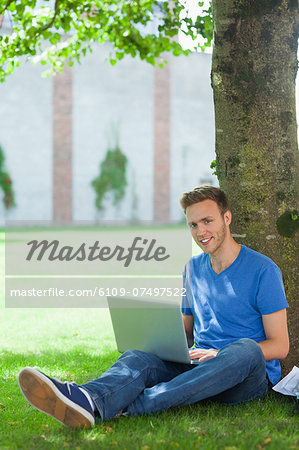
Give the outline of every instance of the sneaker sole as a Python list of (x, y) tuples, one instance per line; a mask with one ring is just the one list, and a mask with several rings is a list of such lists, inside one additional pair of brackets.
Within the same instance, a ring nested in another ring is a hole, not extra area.
[(53, 382), (43, 374), (34, 368), (26, 367), (20, 371), (18, 381), (21, 391), (28, 402), (37, 409), (51, 416), (66, 426), (73, 428), (91, 427), (95, 422), (94, 418), (90, 413), (80, 406), (73, 402), (59, 391)]

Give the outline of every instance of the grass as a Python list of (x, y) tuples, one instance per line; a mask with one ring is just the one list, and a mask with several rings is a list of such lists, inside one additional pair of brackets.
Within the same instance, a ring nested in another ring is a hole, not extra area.
[[(100, 309), (5, 309), (3, 306), (0, 310), (1, 322), (0, 345), (0, 403), (4, 406), (0, 406), (0, 449), (110, 449), (139, 449), (143, 450), (180, 448), (185, 449), (224, 449), (228, 450), (241, 449), (299, 449), (298, 418), (292, 414), (294, 405), (293, 399), (273, 392), (263, 399), (232, 407), (225, 406), (206, 401), (191, 406), (170, 410), (160, 414), (141, 417), (123, 417), (102, 423), (89, 430), (71, 430), (31, 407), (20, 393), (17, 382), (17, 374), (22, 367), (35, 365), (50, 375), (80, 383), (98, 376), (116, 360), (118, 353), (115, 348), (108, 310)], [(0, 296), (3, 304), (4, 286), (3, 281), (0, 285)], [(3, 245), (0, 244), (0, 260), (3, 268)]]

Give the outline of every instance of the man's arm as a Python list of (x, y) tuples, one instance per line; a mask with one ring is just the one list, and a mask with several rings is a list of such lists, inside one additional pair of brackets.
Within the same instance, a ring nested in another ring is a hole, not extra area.
[(266, 340), (262, 341), (258, 343), (262, 350), (266, 361), (274, 359), (283, 359), (287, 356), (289, 349), (289, 339), (287, 325), (286, 309), (284, 309), (271, 314), (262, 315), (263, 324), (266, 337)]
[(190, 346), (191, 348), (194, 342), (193, 328), (194, 324), (194, 320), (193, 315), (186, 315), (182, 313), (183, 321), (186, 335), (189, 348)]
[[(190, 359), (198, 359), (199, 361), (203, 361), (207, 360), (216, 356), (219, 351), (220, 350), (208, 349), (192, 349), (194, 350), (190, 350)], [(186, 335), (189, 348), (193, 346), (194, 340), (193, 328), (194, 326), (194, 319), (192, 315), (186, 315), (182, 313), (183, 321)]]

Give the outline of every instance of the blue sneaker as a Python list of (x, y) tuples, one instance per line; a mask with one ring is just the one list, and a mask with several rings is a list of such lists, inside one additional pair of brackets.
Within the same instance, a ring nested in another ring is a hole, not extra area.
[(84, 394), (74, 382), (62, 382), (55, 378), (51, 378), (34, 368), (26, 367), (20, 371), (18, 378), (19, 385), (22, 392), (27, 401), (33, 406), (39, 410), (53, 417), (63, 424), (73, 428), (80, 427), (89, 427), (95, 424), (95, 416), (92, 408), (87, 398)]

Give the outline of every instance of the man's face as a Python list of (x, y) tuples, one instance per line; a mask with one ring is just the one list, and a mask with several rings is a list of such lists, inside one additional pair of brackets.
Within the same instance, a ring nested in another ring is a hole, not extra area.
[(216, 202), (209, 200), (205, 200), (190, 206), (186, 208), (186, 215), (187, 223), (191, 231), (193, 239), (202, 250), (206, 253), (213, 255), (219, 254), (220, 251), (224, 249), (224, 245), (229, 238), (229, 226), (231, 222), (231, 214), (229, 210), (222, 215)]

